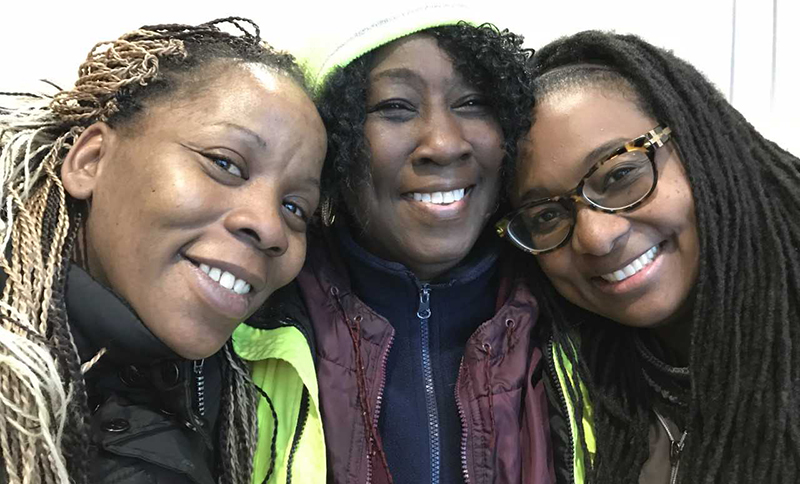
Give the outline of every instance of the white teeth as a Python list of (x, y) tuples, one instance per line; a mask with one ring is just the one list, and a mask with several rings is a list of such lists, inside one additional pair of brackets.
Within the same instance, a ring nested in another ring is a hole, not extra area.
[(211, 267), (205, 264), (200, 264), (199, 267), (205, 273), (213, 280), (218, 283), (223, 287), (240, 295), (249, 293), (252, 287), (245, 281), (241, 279), (237, 279), (234, 275), (227, 271), (223, 271), (219, 268)]
[(415, 201), (420, 201), (424, 203), (443, 204), (450, 204), (459, 201), (464, 198), (466, 190), (467, 189), (463, 188), (444, 192), (420, 193), (416, 192), (411, 195)]
[(208, 274), (210, 278), (216, 282), (219, 282), (222, 272), (220, 269), (216, 268), (211, 268)]
[(224, 272), (220, 278), (219, 283), (221, 285), (227, 289), (232, 289), (234, 286), (236, 278), (232, 274), (228, 272)]
[(655, 258), (659, 250), (658, 246), (654, 246), (636, 259), (628, 265), (611, 273), (600, 276), (607, 281), (612, 282), (620, 282), (635, 274), (651, 263)]

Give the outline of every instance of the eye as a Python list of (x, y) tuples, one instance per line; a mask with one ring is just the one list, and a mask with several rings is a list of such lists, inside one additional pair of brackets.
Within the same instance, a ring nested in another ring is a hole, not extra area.
[(522, 221), (531, 234), (544, 234), (559, 228), (563, 222), (568, 221), (571, 215), (567, 210), (559, 204), (555, 203), (549, 203), (536, 207), (526, 212)]
[(485, 110), (489, 109), (489, 102), (484, 96), (480, 95), (472, 95), (456, 103), (455, 108), (458, 109), (481, 110)]
[(531, 226), (540, 231), (546, 230), (557, 223), (562, 219), (563, 215), (562, 211), (549, 209), (538, 213), (531, 221)]
[(636, 169), (632, 167), (619, 167), (607, 175), (606, 186), (620, 181), (624, 178), (631, 172)]
[(205, 154), (204, 156), (210, 160), (216, 167), (223, 171), (239, 178), (244, 178), (242, 171), (234, 162), (227, 158), (219, 155), (213, 154)]
[(283, 205), (287, 210), (305, 222), (308, 222), (308, 216), (304, 208), (297, 204), (293, 202), (289, 201), (284, 201)]
[(626, 189), (650, 172), (648, 161), (646, 160), (630, 160), (616, 164), (607, 172), (603, 178), (602, 188), (602, 192), (611, 191), (616, 191)]
[(407, 100), (403, 99), (389, 99), (380, 102), (367, 110), (367, 114), (377, 114), (382, 117), (390, 119), (403, 120), (410, 118), (416, 111), (415, 106)]

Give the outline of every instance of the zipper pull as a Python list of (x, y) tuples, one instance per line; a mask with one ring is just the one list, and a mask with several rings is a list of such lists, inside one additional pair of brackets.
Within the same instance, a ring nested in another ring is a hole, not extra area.
[(670, 443), (670, 461), (673, 466), (676, 466), (680, 459), (683, 450), (685, 445), (685, 439), (688, 432), (684, 431), (680, 440), (672, 440)]
[(205, 378), (203, 370), (204, 366), (204, 359), (203, 359), (193, 361), (193, 370), (195, 377), (197, 400), (197, 409), (198, 413), (201, 417), (205, 417), (205, 396), (204, 392), (205, 382)]
[(426, 283), (421, 286), (420, 291), (419, 306), (417, 314), (417, 317), (422, 320), (429, 319), (431, 315), (430, 305), (429, 301), (430, 295), (430, 285)]

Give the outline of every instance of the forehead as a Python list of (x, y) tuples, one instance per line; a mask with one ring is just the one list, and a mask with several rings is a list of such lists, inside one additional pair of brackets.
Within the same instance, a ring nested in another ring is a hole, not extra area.
[(396, 40), (378, 49), (372, 62), (370, 73), (370, 82), (401, 82), (412, 83), (416, 82), (429, 83), (438, 81), (451, 82), (460, 82), (462, 77), (454, 70), (452, 61), (446, 51), (442, 50), (433, 36), (423, 33), (418, 33)]
[(143, 129), (153, 128), (159, 130), (190, 130), (211, 124), (226, 123), (249, 124), (248, 128), (254, 129), (266, 124), (278, 123), (289, 118), (305, 118), (313, 124), (316, 110), (304, 90), (288, 77), (268, 67), (256, 64), (233, 64), (221, 69), (208, 70), (208, 78), (202, 87), (183, 92), (179, 90), (170, 98), (157, 101), (146, 109)]
[[(256, 64), (238, 64), (220, 72), (202, 89), (191, 95), (164, 100), (148, 107), (136, 129), (129, 131), (130, 142), (140, 145), (153, 145), (157, 142), (200, 144), (208, 148), (223, 146), (234, 149), (254, 160), (266, 160), (291, 156), (302, 158), (323, 158), (326, 147), (325, 129), (313, 103), (303, 89), (288, 77), (267, 67)], [(142, 137), (146, 138), (153, 143), (140, 143)], [(314, 170), (315, 164), (300, 164)]]
[(551, 93), (538, 100), (534, 113), (534, 123), (527, 137), (520, 142), (520, 159), (518, 163), (519, 170), (516, 185), (512, 195), (518, 197), (531, 190), (542, 197), (552, 196), (571, 190), (599, 158), (591, 155), (598, 148), (606, 144), (611, 149), (645, 133), (656, 125), (656, 121), (640, 111), (630, 94), (623, 94), (616, 90), (588, 87), (573, 87), (562, 91)]

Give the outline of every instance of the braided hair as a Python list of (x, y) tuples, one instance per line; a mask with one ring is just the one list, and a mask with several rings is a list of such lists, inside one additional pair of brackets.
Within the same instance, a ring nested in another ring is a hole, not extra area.
[[(537, 97), (578, 85), (614, 89), (636, 98), (637, 105), (646, 115), (669, 126), (693, 191), (701, 254), (691, 316), (690, 397), (686, 418), (688, 434), (678, 477), (684, 482), (705, 483), (797, 482), (800, 464), (800, 324), (800, 160), (760, 135), (699, 71), (670, 52), (651, 45), (636, 36), (589, 31), (555, 41), (539, 51), (535, 57)], [(652, 418), (652, 408), (635, 345), (635, 330), (581, 310), (567, 302), (546, 281), (537, 285), (544, 313), (552, 322), (553, 337), (572, 363), (573, 381), (584, 380), (592, 401), (597, 451), (592, 461), (581, 434), (585, 465), (592, 468), (590, 481), (600, 483), (637, 483), (640, 471), (649, 454), (648, 428)], [(578, 419), (582, 418), (584, 394), (568, 381), (568, 395), (577, 401)], [(538, 268), (538, 280), (547, 281)], [(579, 345), (571, 336), (579, 334)]]
[[(70, 262), (82, 263), (81, 252), (75, 248), (85, 207), (67, 194), (57, 173), (62, 161), (82, 132), (93, 123), (105, 122), (114, 127), (131, 123), (140, 113), (163, 98), (183, 95), (206, 82), (208, 68), (255, 62), (284, 74), (308, 92), (301, 72), (291, 55), (276, 51), (261, 40), (258, 27), (246, 18), (230, 17), (195, 26), (175, 24), (146, 26), (112, 41), (96, 44), (80, 67), (76, 85), (51, 97), (26, 93), (1, 93), (0, 110), (0, 266), (6, 279), (0, 299), (0, 456), (9, 482), (80, 483), (87, 482), (90, 443), (88, 406), (83, 374), (92, 365), (88, 362), (83, 369), (68, 325), (65, 298), (65, 279)], [(220, 415), (217, 475), (221, 483), (250, 483), (255, 445), (257, 392), (244, 364), (233, 352), (229, 341), (224, 348), (222, 405)], [(220, 29), (226, 23), (235, 34)]]

